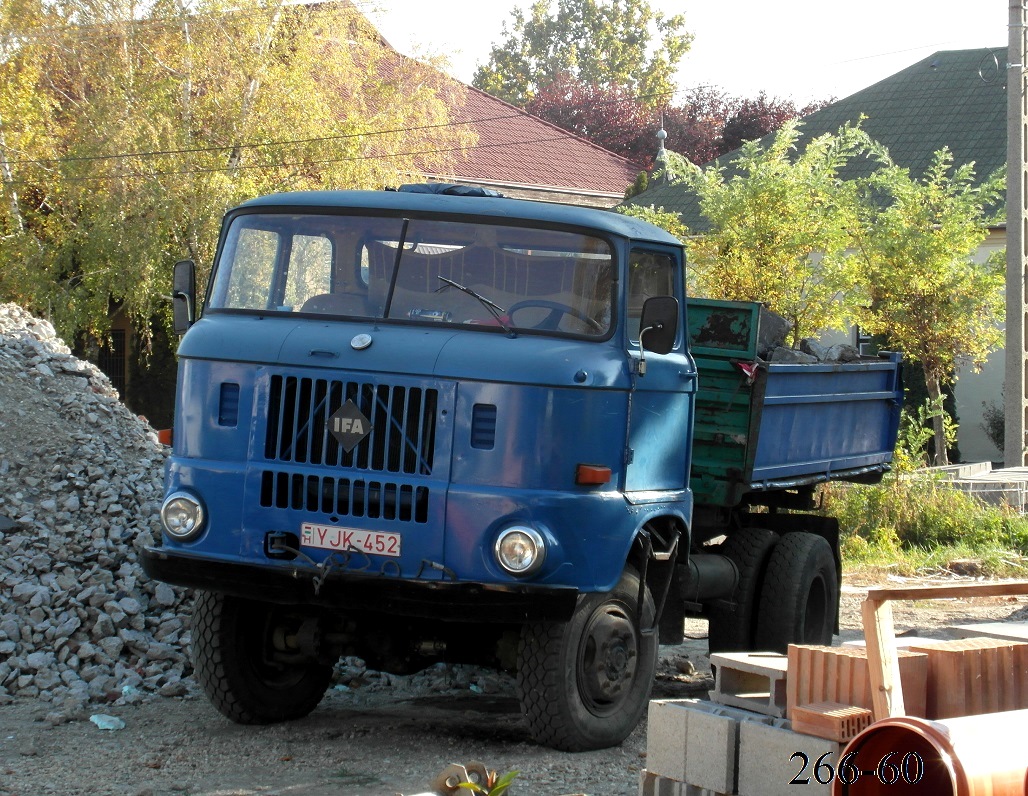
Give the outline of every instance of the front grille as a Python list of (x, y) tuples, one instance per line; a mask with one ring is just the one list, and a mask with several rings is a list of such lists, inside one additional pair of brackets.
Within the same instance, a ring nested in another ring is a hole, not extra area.
[(424, 523), (428, 522), (429, 491), (427, 487), (359, 479), (340, 478), (271, 471), (264, 471), (262, 475), (260, 501), (262, 507), (288, 509), (337, 515), (407, 522)]
[[(264, 455), (268, 460), (423, 476), (431, 475), (434, 456), (438, 391), (434, 389), (384, 385), (365, 382), (274, 376), (270, 380), (268, 422)], [(329, 431), (328, 419), (346, 400), (352, 400), (372, 425), (372, 431), (348, 453)]]

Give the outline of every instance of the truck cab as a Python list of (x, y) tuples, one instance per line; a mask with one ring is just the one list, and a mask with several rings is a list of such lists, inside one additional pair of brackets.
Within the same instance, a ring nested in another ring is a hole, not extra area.
[(689, 482), (697, 375), (686, 337), (684, 259), (681, 242), (657, 227), (613, 212), (490, 197), (401, 191), (289, 193), (257, 198), (227, 212), (200, 313), (192, 262), (176, 268), (176, 322), (182, 334), (172, 453), (167, 470), (161, 544), (144, 551), (144, 568), (155, 578), (198, 589), (193, 628), (196, 675), (220, 712), (241, 723), (261, 723), (305, 716), (319, 703), (339, 656), (353, 654), (384, 670), (404, 674), (442, 660), (490, 665), (516, 672), (521, 706), (533, 738), (558, 748), (580, 750), (615, 745), (632, 731), (646, 707), (656, 665), (659, 617), (672, 586), (679, 549), (688, 550), (693, 507)]

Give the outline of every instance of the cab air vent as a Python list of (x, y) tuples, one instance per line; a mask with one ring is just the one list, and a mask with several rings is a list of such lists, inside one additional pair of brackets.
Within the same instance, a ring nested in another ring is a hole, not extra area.
[(497, 406), (489, 404), (475, 404), (473, 408), (471, 435), (471, 444), (472, 448), (490, 450), (494, 448), (496, 432)]

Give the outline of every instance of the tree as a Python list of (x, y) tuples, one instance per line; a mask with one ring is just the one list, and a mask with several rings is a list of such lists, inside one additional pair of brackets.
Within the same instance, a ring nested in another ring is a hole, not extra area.
[(739, 148), (744, 141), (757, 140), (781, 128), (787, 121), (801, 117), (825, 107), (830, 101), (817, 101), (800, 108), (791, 100), (768, 97), (763, 91), (755, 98), (742, 98), (730, 96), (721, 89), (713, 86), (698, 86), (687, 90), (683, 100), (678, 104), (667, 108), (664, 113), (664, 128), (667, 132), (670, 145), (694, 163), (704, 164)]
[(684, 31), (684, 15), (665, 16), (654, 11), (647, 0), (557, 0), (555, 11), (550, 0), (536, 0), (527, 19), (521, 8), (514, 8), (512, 25), (503, 24), (503, 43), (493, 45), (487, 63), (478, 67), (473, 82), (474, 86), (519, 107), (525, 107), (541, 89), (563, 74), (571, 74), (583, 84), (625, 90), (651, 105), (667, 102), (675, 89), (674, 75), (682, 58), (689, 48), (693, 36)]
[(704, 235), (688, 239), (692, 274), (698, 294), (716, 298), (762, 302), (791, 322), (791, 342), (795, 347), (802, 338), (830, 328), (844, 329), (851, 320), (860, 297), (856, 290), (851, 257), (846, 253), (857, 218), (855, 183), (841, 180), (838, 173), (847, 162), (874, 147), (860, 126), (845, 126), (836, 133), (813, 138), (798, 155), (799, 123), (791, 120), (763, 147), (755, 140), (744, 144), (729, 176), (725, 166), (692, 167), (681, 176), (698, 195), (701, 210), (712, 226)]
[(445, 156), (417, 155), (417, 151), (448, 151), (471, 142), (467, 133), (450, 125), (444, 94), (454, 86), (436, 71), (410, 61), (394, 61), (365, 20), (347, 4), (294, 5), (280, 0), (201, 0), (187, 5), (181, 0), (163, 0), (137, 5), (131, 0), (19, 0), (0, 11), (5, 57), (0, 65), (0, 168), (5, 200), (0, 206), (0, 300), (13, 300), (49, 316), (68, 340), (83, 332), (103, 337), (112, 308), (127, 313), (141, 337), (149, 339), (152, 318), (166, 309), (160, 297), (170, 292), (170, 263), (186, 254), (204, 269), (211, 262), (224, 209), (248, 197), (278, 190), (330, 187), (380, 187), (420, 168), (445, 168)]
[(672, 149), (694, 163), (703, 164), (713, 160), (726, 151), (722, 144), (723, 129), (737, 101), (725, 93), (722, 89), (711, 86), (698, 86), (687, 90), (681, 103), (664, 109), (663, 126), (667, 134), (667, 140)]
[(944, 416), (941, 411), (943, 387), (953, 382), (959, 364), (981, 367), (989, 353), (1000, 346), (1004, 336), (999, 326), (1005, 311), (1005, 265), (997, 257), (977, 265), (971, 258), (987, 235), (986, 217), (989, 210), (1001, 197), (1005, 180), (1000, 170), (976, 184), (973, 163), (953, 169), (953, 155), (945, 148), (937, 151), (923, 178), (914, 178), (907, 169), (888, 163), (869, 178), (862, 195), (859, 255), (870, 301), (860, 315), (860, 325), (869, 332), (885, 336), (891, 345), (921, 366), (933, 411), (935, 464), (948, 464)]
[(616, 208), (617, 212), (649, 222), (664, 229), (682, 240), (686, 239), (688, 231), (678, 214), (667, 210), (663, 207), (632, 205), (622, 205)]
[(814, 102), (802, 107), (797, 107), (793, 99), (769, 98), (764, 91), (755, 98), (738, 100), (730, 105), (731, 111), (722, 128), (719, 155), (739, 148), (745, 141), (756, 140), (782, 127), (787, 121), (805, 116), (830, 104), (831, 100)]
[(632, 161), (641, 165), (650, 164), (655, 151), (654, 124), (653, 115), (624, 87), (586, 84), (569, 72), (563, 72), (554, 80), (541, 88), (525, 107), (526, 111)]

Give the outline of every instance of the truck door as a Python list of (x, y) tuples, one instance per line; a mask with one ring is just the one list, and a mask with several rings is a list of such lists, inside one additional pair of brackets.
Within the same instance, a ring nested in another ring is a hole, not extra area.
[[(678, 252), (657, 247), (633, 248), (629, 259), (626, 295), (626, 342), (631, 369), (633, 387), (629, 395), (629, 425), (625, 492), (677, 491), (688, 487), (693, 400), (696, 388), (695, 367), (688, 353), (685, 332), (684, 272)], [(654, 296), (673, 296), (678, 299), (680, 310), (677, 339), (671, 351), (664, 355), (642, 350), (639, 343), (640, 321), (644, 302)]]

